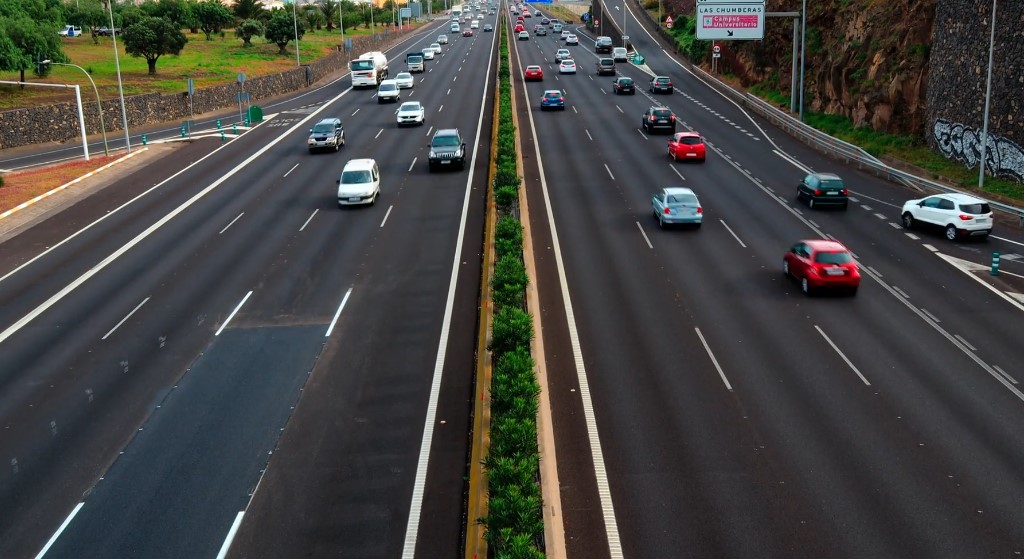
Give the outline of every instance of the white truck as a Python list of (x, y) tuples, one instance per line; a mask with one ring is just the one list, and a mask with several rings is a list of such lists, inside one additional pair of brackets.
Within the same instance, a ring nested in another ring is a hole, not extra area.
[(366, 86), (376, 88), (382, 80), (388, 77), (388, 63), (386, 55), (378, 50), (364, 53), (354, 60), (350, 61), (350, 69), (353, 88)]

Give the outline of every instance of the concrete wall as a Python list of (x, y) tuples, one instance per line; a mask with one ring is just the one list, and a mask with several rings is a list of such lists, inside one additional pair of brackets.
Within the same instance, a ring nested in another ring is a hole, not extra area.
[[(968, 168), (977, 168), (980, 158), (984, 104), (988, 64), (992, 0), (938, 0), (930, 58), (930, 75), (928, 84), (927, 111), (930, 125), (929, 144), (947, 157), (959, 160)], [(988, 130), (985, 138), (986, 168), (989, 174), (1024, 182), (1024, 51), (1024, 0), (998, 0)]]
[[(75, 102), (67, 102), (53, 105), (0, 112), (0, 150), (35, 143), (77, 141), (81, 138)], [(347, 71), (350, 53), (339, 51), (311, 63), (282, 73), (247, 79), (243, 90), (250, 94), (249, 104), (257, 105), (263, 100), (305, 88), (331, 75)], [(184, 122), (189, 117), (189, 101), (184, 84), (180, 94), (143, 94), (125, 97), (125, 106), (129, 129), (133, 130), (148, 125), (164, 122)], [(193, 100), (194, 115), (238, 107), (237, 94), (243, 89), (236, 83), (196, 90)], [(352, 54), (356, 56), (369, 50), (382, 50), (402, 39), (409, 31), (396, 31), (375, 38), (361, 37), (353, 40)], [(81, 93), (87, 134), (92, 135), (101, 133), (99, 113), (92, 91), (83, 88)], [(120, 99), (102, 99), (104, 125), (108, 133), (123, 130)]]

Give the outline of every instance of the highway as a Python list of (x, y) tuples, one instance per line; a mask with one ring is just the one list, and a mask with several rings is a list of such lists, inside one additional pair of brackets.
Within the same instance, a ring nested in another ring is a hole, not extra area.
[[(939, 234), (903, 230), (898, 223), (902, 201), (920, 196), (819, 155), (738, 108), (674, 61), (632, 15), (638, 6), (630, 2), (626, 29), (651, 71), (672, 77), (676, 93), (652, 96), (644, 91), (651, 75), (620, 62), (619, 73), (633, 78), (642, 89), (634, 96), (612, 96), (610, 76), (596, 76), (593, 37), (577, 26), (581, 46), (571, 47), (580, 73), (559, 76), (553, 55), (562, 45), (554, 35), (515, 42), (514, 74), (535, 246), (563, 513), (570, 557), (988, 557), (1024, 553), (1024, 437), (1016, 426), (1024, 420), (1024, 361), (1015, 327), (1024, 308), (1005, 291), (1021, 292), (1024, 264), (1013, 258), (997, 281), (987, 275), (991, 251), (1017, 255), (1023, 251), (1021, 230), (1001, 225), (987, 242), (949, 243)], [(834, 237), (852, 249), (866, 275), (857, 297), (807, 297), (782, 274), (782, 255), (798, 239)], [(666, 155), (666, 136), (649, 136), (638, 127), (641, 113), (651, 104), (670, 106), (687, 127), (701, 132), (712, 146), (706, 163), (673, 163)], [(686, 186), (696, 190), (705, 210), (703, 228), (660, 230), (650, 210), (650, 195), (662, 186)], [(847, 180), (854, 202), (848, 211), (813, 211), (794, 201), (796, 184), (809, 170), (837, 172)], [(558, 88), (565, 93), (566, 111), (539, 112), (541, 91)], [(520, 77), (527, 64), (543, 65), (544, 82), (524, 84)], [(622, 2), (609, 2), (611, 12), (621, 14)]]
[[(396, 128), (393, 105), (378, 105), (374, 90), (351, 90), (347, 77), (274, 105), (267, 121), (224, 145), (216, 139), (194, 141), (5, 242), (0, 257), (0, 441), (5, 467), (0, 474), (0, 557), (278, 557), (334, 555), (373, 558), (453, 556), (461, 547), (469, 417), (472, 401), (483, 214), (491, 118), (495, 33), (455, 36), (402, 98), (423, 101), (428, 114), (424, 127)], [(334, 183), (347, 159), (375, 157), (382, 173), (382, 196), (373, 207), (337, 209)], [(465, 172), (427, 173), (427, 148), (433, 129), (457, 126), (467, 140), (470, 155)], [(313, 122), (332, 115), (344, 120), (347, 142), (339, 153), (308, 154), (305, 141)], [(423, 49), (448, 27), (437, 21), (388, 51), (392, 75), (404, 69), (404, 52)]]

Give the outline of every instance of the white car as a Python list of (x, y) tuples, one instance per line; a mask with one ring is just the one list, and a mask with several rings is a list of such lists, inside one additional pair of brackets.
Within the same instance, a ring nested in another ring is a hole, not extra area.
[(908, 200), (903, 206), (901, 214), (902, 225), (908, 229), (921, 225), (945, 230), (945, 237), (951, 241), (966, 237), (976, 237), (985, 238), (991, 233), (993, 226), (993, 213), (987, 201), (970, 195), (959, 193), (943, 193), (920, 199)]
[(436, 43), (431, 43), (428, 48), (432, 49), (433, 50), (435, 54), (441, 54), (442, 50), (442, 49), (439, 42), (434, 42)]
[(401, 72), (396, 75), (394, 79), (397, 84), (399, 89), (404, 89), (413, 88), (414, 84), (414, 79), (411, 73), (407, 72)]
[(433, 60), (435, 57), (435, 51), (431, 47), (427, 47), (422, 50), (424, 60)]
[(571, 59), (571, 52), (567, 49), (559, 49), (556, 51), (555, 58), (556, 62), (559, 62), (565, 59)]
[(437, 43), (440, 44), (448, 44), (448, 36), (444, 34), (437, 36)]
[(567, 34), (565, 41), (567, 46), (568, 45), (577, 45), (579, 44), (578, 37), (574, 34), (570, 34), (568, 36)]
[(400, 127), (407, 124), (416, 125), (423, 125), (425, 121), (425, 110), (422, 104), (417, 101), (409, 101), (401, 104), (396, 113), (397, 125)]
[(339, 208), (348, 205), (374, 204), (380, 193), (380, 175), (378, 166), (374, 159), (353, 159), (346, 164), (337, 182), (337, 201)]
[(378, 87), (377, 96), (378, 104), (390, 101), (398, 102), (400, 99), (400, 91), (396, 80), (391, 79), (381, 81)]
[(559, 73), (564, 74), (569, 73), (576, 74), (577, 70), (574, 60), (570, 59), (563, 59), (559, 65)]
[(622, 47), (614, 47), (612, 50), (612, 57), (615, 62), (628, 62), (628, 52), (626, 48)]
[(479, 29), (479, 21), (477, 20), (472, 20), (470, 23), (470, 28), (473, 29)]
[(566, 40), (569, 35), (571, 35), (570, 31), (566, 29), (562, 29), (560, 33), (560, 39), (564, 41), (565, 40)]

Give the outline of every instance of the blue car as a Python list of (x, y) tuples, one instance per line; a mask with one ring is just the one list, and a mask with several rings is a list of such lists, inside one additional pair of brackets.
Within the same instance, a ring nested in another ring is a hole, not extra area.
[(697, 228), (701, 226), (703, 214), (703, 209), (695, 193), (690, 188), (665, 188), (655, 194), (652, 198), (652, 208), (654, 215), (659, 220), (659, 226), (663, 228), (673, 224), (689, 224)]
[(557, 90), (548, 90), (543, 93), (540, 104), (541, 111), (551, 108), (554, 109), (565, 110), (565, 104), (564, 97), (561, 91)]

